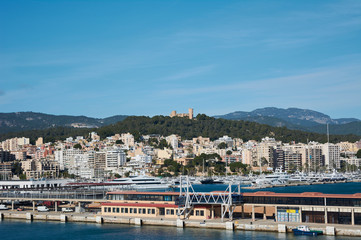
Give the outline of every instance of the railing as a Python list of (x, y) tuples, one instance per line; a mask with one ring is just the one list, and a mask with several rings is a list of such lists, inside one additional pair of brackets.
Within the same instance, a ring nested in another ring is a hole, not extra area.
[(59, 199), (73, 199), (96, 200), (104, 200), (106, 197), (106, 191), (92, 190), (51, 190), (43, 191), (45, 190), (23, 191), (15, 191), (0, 191), (0, 198), (3, 199)]

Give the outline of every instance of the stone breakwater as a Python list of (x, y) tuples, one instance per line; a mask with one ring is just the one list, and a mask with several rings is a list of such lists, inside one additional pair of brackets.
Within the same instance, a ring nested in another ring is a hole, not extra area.
[[(293, 228), (294, 228), (301, 224), (291, 223), (277, 223), (270, 220), (262, 220), (253, 222), (248, 219), (243, 219), (223, 222), (219, 219), (202, 221), (174, 219), (154, 218), (135, 218), (117, 217), (86, 213), (52, 213), (48, 212), (44, 213), (24, 211), (26, 212), (6, 211), (0, 213), (0, 221), (7, 219), (21, 219), (29, 221), (34, 221), (38, 220), (45, 221), (74, 222), (92, 223), (101, 224), (105, 223), (112, 224), (148, 225), (166, 226), (182, 228), (188, 227), (197, 228), (223, 229), (230, 231), (244, 230), (249, 231), (264, 231), (284, 233), (291, 233)], [(307, 224), (311, 229), (320, 230), (326, 235), (348, 236), (361, 237), (361, 226), (336, 225), (316, 224)]]

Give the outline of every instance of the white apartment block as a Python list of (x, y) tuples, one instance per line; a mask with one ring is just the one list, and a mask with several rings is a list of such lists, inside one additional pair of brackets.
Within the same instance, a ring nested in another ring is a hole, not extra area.
[(58, 150), (54, 152), (55, 157), (55, 161), (59, 163), (60, 167), (60, 170), (69, 169), (71, 166), (71, 162), (74, 158), (75, 155), (83, 154), (83, 151), (79, 149), (61, 149), (63, 150)]
[(123, 150), (117, 149), (113, 149), (115, 150), (110, 150), (106, 152), (106, 170), (115, 170), (124, 165), (126, 161), (126, 155)]
[(332, 169), (334, 168), (339, 169), (340, 167), (340, 145), (329, 143), (325, 143), (327, 144), (323, 144), (322, 149), (323, 153), (325, 157), (325, 166), (329, 167), (328, 168), (328, 169)]
[(69, 170), (68, 170), (70, 174), (73, 174), (82, 178), (86, 178), (90, 179), (94, 177), (94, 169), (91, 168), (89, 164), (89, 155), (88, 153), (85, 153), (81, 154), (75, 154), (71, 160)]
[(23, 138), (16, 138), (6, 139), (6, 140), (1, 142), (1, 148), (6, 151), (17, 151), (21, 149), (23, 145), (28, 145), (30, 142), (29, 138), (21, 137)]
[(361, 165), (361, 160), (360, 158), (352, 157), (350, 158), (341, 158), (340, 161), (344, 161), (348, 163), (350, 165), (357, 165), (355, 166), (360, 167)]
[(178, 145), (179, 141), (178, 136), (173, 134), (174, 135), (171, 135), (167, 137), (166, 138), (167, 143), (172, 146), (173, 149), (176, 150), (178, 149)]
[(220, 138), (219, 139), (214, 141), (214, 145), (217, 146), (221, 143), (223, 142), (226, 143), (229, 148), (232, 148), (234, 143), (233, 139), (231, 137), (227, 136), (224, 136)]
[[(277, 147), (277, 141), (273, 138), (265, 137), (267, 138), (263, 138), (262, 140), (256, 147), (257, 161), (260, 161), (260, 159), (265, 158), (266, 160), (269, 164), (271, 166), (273, 165), (272, 160), (273, 162), (273, 149)], [(259, 166), (259, 163), (258, 164)]]

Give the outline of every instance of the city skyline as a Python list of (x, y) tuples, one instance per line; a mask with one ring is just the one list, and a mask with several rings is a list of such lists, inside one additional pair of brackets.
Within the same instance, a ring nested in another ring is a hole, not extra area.
[(195, 114), (204, 113), (210, 116), (238, 111), (251, 111), (257, 108), (269, 107), (310, 109), (324, 113), (334, 118), (352, 117), (361, 119), (360, 83), (361, 69), (361, 47), (359, 43), (361, 23), (361, 1), (298, 2), (278, 1), (244, 1), (180, 2), (126, 2), (104, 1), (81, 2), (9, 1), (0, 3), (0, 76), (0, 112), (32, 111), (60, 115), (83, 115), (91, 117), (107, 117), (115, 115), (168, 115), (173, 109), (185, 113), (189, 107), (195, 108)]

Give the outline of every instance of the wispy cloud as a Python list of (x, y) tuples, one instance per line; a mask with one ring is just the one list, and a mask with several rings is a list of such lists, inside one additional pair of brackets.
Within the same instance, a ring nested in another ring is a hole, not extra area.
[(189, 78), (201, 75), (206, 74), (212, 71), (213, 68), (214, 70), (214, 65), (208, 65), (204, 66), (201, 66), (184, 70), (181, 71), (169, 76), (166, 77), (162, 80), (169, 81), (183, 79)]
[(173, 95), (190, 95), (208, 93), (208, 94), (217, 93), (243, 92), (248, 94), (254, 92), (259, 96), (263, 93), (274, 95), (278, 94), (282, 95), (286, 94), (281, 89), (288, 89), (287, 95), (292, 95), (292, 91), (300, 92), (300, 91), (304, 90), (303, 96), (318, 93), (327, 92), (331, 94), (343, 91), (350, 91), (354, 92), (356, 89), (361, 90), (361, 82), (356, 80), (361, 78), (361, 68), (360, 64), (355, 66), (350, 66), (339, 68), (332, 68), (334, 67), (326, 68), (316, 69), (308, 73), (304, 73), (296, 75), (292, 75), (275, 78), (260, 79), (253, 81), (245, 81), (238, 83), (216, 85), (212, 85), (196, 88), (187, 88), (167, 89), (161, 92), (162, 94)]
[(272, 15), (262, 16), (244, 17), (242, 13), (238, 16), (228, 20), (227, 16), (223, 16), (226, 20), (221, 19), (214, 25), (206, 26), (195, 29), (192, 25), (187, 29), (183, 29), (170, 36), (174, 44), (192, 44), (196, 42), (212, 42), (214, 47), (223, 48), (235, 48), (251, 46), (262, 46), (270, 48), (282, 48), (297, 47), (312, 44), (318, 41), (324, 41), (329, 39), (333, 36), (342, 35), (350, 31), (361, 28), (361, 1), (344, 1), (331, 4), (324, 2), (316, 8), (310, 8), (306, 10), (295, 10)]

